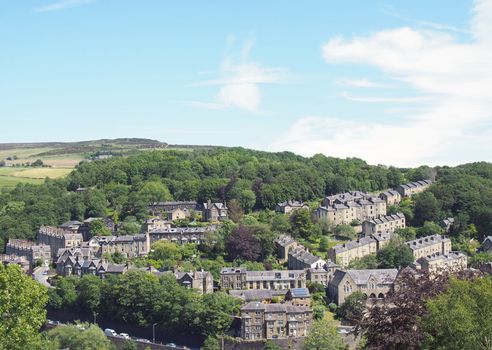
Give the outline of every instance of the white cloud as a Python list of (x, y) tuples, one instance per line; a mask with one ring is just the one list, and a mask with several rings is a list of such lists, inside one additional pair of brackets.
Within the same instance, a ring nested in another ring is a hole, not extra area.
[(37, 12), (48, 12), (57, 11), (65, 9), (79, 6), (95, 2), (97, 0), (62, 0), (49, 4), (45, 5), (35, 8), (36, 13)]
[(219, 90), (216, 96), (216, 101), (210, 102), (195, 102), (193, 106), (207, 108), (221, 106), (221, 108), (235, 107), (254, 112), (259, 112), (262, 96), (260, 85), (278, 83), (284, 79), (287, 71), (283, 68), (274, 68), (264, 67), (259, 63), (249, 61), (249, 54), (255, 42), (250, 40), (243, 45), (240, 51), (240, 63), (235, 63), (230, 55), (227, 55), (220, 66), (219, 78), (192, 83), (190, 86), (199, 87), (214, 86), (218, 86)]
[(374, 66), (391, 78), (399, 80), (420, 95), (430, 98), (424, 106), (418, 101), (405, 101), (424, 110), (408, 116), (394, 116), (392, 123), (372, 122), (361, 122), (361, 116), (354, 121), (333, 117), (306, 116), (297, 121), (283, 136), (272, 145), (272, 149), (288, 149), (307, 155), (318, 153), (344, 157), (355, 156), (363, 158), (372, 163), (383, 163), (404, 166), (413, 166), (425, 162), (429, 164), (454, 163), (482, 159), (491, 160), (492, 144), (483, 136), (490, 132), (485, 126), (492, 118), (492, 0), (482, 0), (475, 3), (471, 28), (472, 41), (463, 43), (448, 33), (415, 29), (408, 27), (380, 31), (365, 37), (356, 37), (349, 40), (340, 37), (332, 38), (322, 48), (323, 56), (328, 64), (340, 63), (367, 64)]
[(426, 96), (408, 97), (386, 97), (364, 96), (354, 96), (346, 92), (344, 92), (340, 95), (344, 98), (350, 101), (358, 102), (379, 103), (389, 103), (406, 104), (416, 102), (430, 101), (430, 97)]
[(390, 85), (375, 82), (366, 78), (362, 78), (360, 79), (356, 79), (352, 80), (348, 79), (344, 79), (339, 82), (340, 85), (359, 88), (388, 88), (392, 86), (388, 86)]

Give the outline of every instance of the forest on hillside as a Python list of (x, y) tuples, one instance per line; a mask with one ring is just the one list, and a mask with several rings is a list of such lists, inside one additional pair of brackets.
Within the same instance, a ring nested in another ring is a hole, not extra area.
[[(2, 247), (8, 238), (34, 238), (39, 225), (57, 225), (68, 220), (81, 220), (88, 217), (111, 216), (120, 222), (130, 217), (140, 221), (149, 215), (148, 204), (155, 201), (178, 200), (214, 201), (227, 202), (234, 209), (244, 213), (273, 209), (278, 202), (293, 199), (316, 202), (324, 196), (349, 190), (380, 191), (408, 181), (415, 181), (437, 174), (435, 183), (428, 192), (415, 198), (404, 211), (409, 221), (418, 226), (452, 216), (457, 220), (453, 233), (457, 237), (474, 235), (480, 238), (489, 233), (492, 220), (492, 164), (481, 162), (454, 167), (432, 168), (424, 166), (413, 169), (401, 169), (379, 165), (375, 166), (355, 158), (339, 159), (318, 154), (308, 159), (288, 152), (272, 153), (248, 150), (240, 148), (216, 148), (194, 151), (150, 151), (127, 157), (115, 157), (99, 161), (83, 162), (66, 178), (54, 180), (46, 179), (43, 185), (20, 184), (12, 189), (2, 191), (0, 198), (0, 243)], [(80, 187), (88, 189), (83, 192), (75, 192)]]

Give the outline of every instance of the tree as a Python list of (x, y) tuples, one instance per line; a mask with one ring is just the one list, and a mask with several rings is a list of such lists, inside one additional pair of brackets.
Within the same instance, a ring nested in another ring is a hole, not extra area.
[(318, 305), (313, 306), (313, 316), (314, 320), (320, 320), (324, 318), (325, 312), (325, 307), (322, 305), (318, 304)]
[(349, 264), (349, 269), (377, 269), (378, 267), (378, 261), (376, 257), (376, 254), (370, 254), (363, 257), (352, 260)]
[(458, 280), (453, 278), (448, 289), (443, 293), (431, 299), (427, 303), (428, 314), (423, 318), (423, 329), (425, 336), (424, 347), (428, 349), (449, 350), (474, 349), (492, 349), (492, 280), (488, 278), (478, 278), (471, 280)]
[(441, 206), (440, 204), (432, 192), (426, 191), (422, 193), (415, 196), (415, 202), (414, 213), (415, 215), (413, 221), (416, 226), (421, 226), (426, 221), (434, 221), (438, 219), (440, 214)]
[(77, 325), (68, 325), (54, 328), (48, 332), (49, 337), (58, 344), (58, 348), (68, 348), (72, 350), (111, 350), (111, 343), (102, 330), (96, 325), (85, 323)]
[(166, 185), (159, 181), (149, 181), (144, 183), (140, 190), (138, 192), (138, 196), (144, 200), (148, 204), (154, 202), (165, 201), (169, 201), (173, 199), (171, 194), (169, 190)]
[(138, 349), (137, 344), (135, 341), (131, 340), (127, 340), (124, 344), (122, 348), (122, 350), (136, 350)]
[(38, 159), (32, 163), (31, 164), (30, 166), (35, 167), (42, 167), (43, 165), (43, 161), (40, 159)]
[(120, 234), (132, 235), (137, 234), (141, 232), (141, 224), (135, 219), (137, 218), (133, 216), (129, 216), (125, 218), (125, 219), (122, 223), (120, 228), (118, 230)]
[(346, 224), (341, 224), (337, 226), (336, 227), (334, 231), (335, 235), (348, 238), (349, 239), (353, 239), (356, 237), (356, 233), (354, 228), (350, 225)]
[(237, 258), (253, 261), (257, 261), (260, 256), (261, 251), (261, 247), (259, 241), (257, 240), (246, 226), (242, 225), (235, 229), (232, 233), (226, 240), (226, 250), (230, 259), (233, 260)]
[(231, 316), (237, 313), (239, 308), (240, 300), (222, 292), (216, 292), (218, 293), (207, 294), (203, 296), (204, 313), (202, 317), (201, 328), (202, 326), (202, 333), (212, 336), (222, 334), (230, 328), (233, 320)]
[(329, 240), (327, 236), (322, 236), (320, 240), (319, 249), (322, 252), (327, 252), (329, 248)]
[(256, 203), (256, 196), (255, 194), (252, 190), (248, 189), (244, 189), (240, 194), (238, 199), (241, 206), (246, 212), (248, 212), (252, 210)]
[(5, 266), (0, 263), (0, 350), (12, 350), (37, 349), (40, 343), (39, 330), (46, 320), (46, 312), (45, 307), (48, 300), (47, 292), (46, 288), (21, 271), (19, 266), (12, 264)]
[(394, 233), (398, 236), (404, 241), (410, 241), (415, 239), (416, 237), (416, 229), (412, 227), (407, 227), (405, 228), (400, 228), (395, 230)]
[(107, 227), (102, 219), (95, 219), (97, 220), (92, 220), (89, 224), (89, 228), (92, 235), (99, 236), (111, 236), (112, 234), (111, 230)]
[(292, 230), (292, 236), (297, 237), (307, 238), (310, 236), (311, 228), (313, 224), (310, 212), (306, 209), (300, 209), (296, 210), (291, 214), (290, 219)]
[(396, 268), (400, 269), (408, 266), (414, 262), (414, 257), (413, 252), (410, 247), (404, 244), (398, 242), (392, 241), (376, 253), (376, 257), (378, 264), (378, 268)]
[(433, 222), (426, 221), (423, 225), (423, 226), (417, 229), (416, 233), (417, 237), (423, 237), (431, 235), (442, 234), (443, 230), (439, 225)]
[[(402, 349), (415, 350), (422, 349), (422, 344), (424, 337), (421, 320), (428, 312), (426, 302), (444, 291), (449, 286), (449, 275), (445, 273), (437, 275), (431, 275), (426, 271), (417, 272), (408, 268), (401, 271), (395, 282), (394, 291), (390, 294), (380, 303), (371, 306), (358, 326), (362, 329), (367, 342), (366, 347), (370, 350), (397, 350)], [(469, 279), (474, 276), (469, 272), (463, 272), (457, 275), (460, 279)]]
[(366, 307), (366, 297), (360, 292), (354, 292), (347, 297), (342, 305), (339, 306), (336, 313), (337, 317), (343, 320), (353, 324), (358, 324), (362, 318), (364, 311)]
[(337, 330), (333, 324), (326, 320), (319, 320), (314, 322), (303, 344), (302, 350), (345, 350), (346, 346), (340, 336), (337, 332)]
[(203, 346), (200, 348), (203, 350), (221, 350), (221, 347), (219, 341), (216, 337), (210, 336), (208, 336), (205, 340)]

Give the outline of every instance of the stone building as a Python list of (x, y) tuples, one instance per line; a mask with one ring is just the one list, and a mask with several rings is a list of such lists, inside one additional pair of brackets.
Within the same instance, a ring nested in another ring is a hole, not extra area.
[(50, 226), (41, 226), (38, 232), (38, 242), (41, 244), (49, 245), (51, 249), (52, 258), (55, 258), (57, 253), (59, 249), (64, 248), (71, 248), (75, 247), (80, 246), (83, 241), (83, 236), (79, 233), (73, 233), (72, 231)]
[(342, 267), (346, 267), (352, 260), (359, 259), (367, 255), (376, 253), (381, 248), (390, 240), (390, 235), (386, 236), (382, 236), (377, 239), (372, 236), (363, 237), (353, 241), (336, 245), (328, 250), (328, 256), (331, 261)]
[(180, 245), (180, 244), (193, 243), (199, 244), (204, 238), (206, 233), (216, 230), (216, 226), (209, 226), (207, 227), (181, 227), (173, 228), (155, 229), (150, 231), (149, 234), (151, 244), (159, 240), (167, 240), (173, 243)]
[(309, 290), (306, 288), (294, 288), (288, 290), (285, 296), (285, 300), (291, 302), (293, 305), (298, 306), (303, 306), (310, 307), (311, 305), (311, 296)]
[(407, 197), (420, 193), (424, 191), (432, 184), (432, 180), (420, 180), (422, 181), (418, 181), (405, 184), (398, 185), (395, 189), (398, 193), (399, 192), (402, 197)]
[(309, 205), (307, 203), (291, 200), (285, 202), (279, 203), (276, 205), (275, 210), (278, 212), (288, 215), (292, 214), (293, 212), (300, 209), (304, 209), (308, 210), (309, 209)]
[(170, 221), (162, 219), (158, 217), (152, 217), (154, 218), (149, 218), (145, 220), (142, 226), (142, 230), (145, 234), (154, 230), (167, 230), (171, 229), (172, 226)]
[(289, 270), (301, 270), (309, 268), (319, 268), (323, 267), (326, 263), (326, 261), (322, 259), (318, 256), (311, 253), (302, 245), (298, 245), (298, 246), (290, 250), (288, 254), (288, 266)]
[(165, 213), (166, 215), (166, 219), (170, 221), (181, 220), (182, 220), (191, 216), (190, 211), (187, 209), (175, 208), (177, 209), (174, 209)]
[(185, 210), (189, 212), (194, 211), (199, 211), (201, 206), (195, 201), (168, 201), (166, 202), (155, 202), (149, 205), (149, 210), (152, 214), (152, 216), (157, 216), (161, 218), (166, 218), (168, 213), (176, 209)]
[(214, 290), (213, 285), (213, 277), (211, 273), (206, 271), (196, 271), (192, 272), (171, 272), (175, 276), (177, 283), (186, 288), (198, 290), (200, 294), (206, 294), (213, 293)]
[(304, 270), (284, 270), (262, 271), (248, 271), (244, 268), (223, 268), (221, 271), (221, 289), (226, 290), (230, 289), (237, 290), (257, 289), (284, 290), (295, 288), (302, 288), (306, 287), (306, 275)]
[(94, 256), (100, 257), (105, 254), (110, 254), (119, 253), (129, 258), (139, 257), (148, 254), (150, 250), (150, 239), (149, 234), (139, 234), (135, 235), (113, 236), (93, 236), (86, 245), (93, 251)]
[(379, 194), (379, 198), (380, 198), (386, 202), (387, 206), (394, 205), (396, 205), (400, 203), (402, 198), (400, 193), (398, 191), (394, 190), (388, 190)]
[(335, 272), (339, 265), (334, 264), (332, 261), (328, 260), (324, 266), (320, 268), (312, 268), (306, 269), (306, 279), (311, 282), (316, 283), (322, 284), (323, 286), (327, 287), (333, 276)]
[(356, 194), (350, 194), (341, 194), (324, 198), (322, 206), (318, 207), (315, 212), (315, 216), (319, 219), (324, 219), (336, 226), (342, 224), (350, 224), (355, 221), (360, 223), (366, 220), (386, 215), (386, 202), (378, 197), (364, 195), (362, 192), (352, 192)]
[(277, 248), (277, 252), (278, 258), (281, 263), (288, 261), (288, 256), (290, 251), (297, 247), (299, 245), (291, 236), (285, 235), (280, 235), (275, 241), (276, 246)]
[(45, 244), (37, 244), (34, 242), (29, 241), (20, 239), (10, 239), (6, 245), (6, 255), (12, 255), (20, 257), (24, 257), (30, 262), (31, 266), (37, 263), (38, 261), (45, 265), (49, 264), (52, 260), (52, 256), (50, 246)]
[(262, 301), (271, 302), (273, 298), (284, 298), (288, 290), (267, 290), (261, 289), (259, 290), (228, 290), (229, 295), (234, 297), (240, 299), (245, 302), (257, 301), (264, 302)]
[(467, 269), (467, 256), (460, 252), (450, 252), (449, 254), (445, 255), (437, 253), (418, 259), (412, 266), (417, 270), (425, 270), (435, 274), (437, 273), (448, 272), (452, 273), (461, 271)]
[(328, 296), (339, 305), (343, 304), (343, 303), (349, 295), (357, 291), (362, 293), (369, 299), (384, 298), (393, 290), (395, 280), (398, 274), (398, 269), (375, 269), (373, 270), (336, 270), (333, 278), (328, 285)]
[(312, 323), (313, 317), (311, 308), (304, 306), (296, 306), (288, 304), (265, 304), (258, 302), (249, 302), (241, 308), (241, 337), (246, 340), (272, 339), (275, 338), (303, 337), (307, 335), (308, 330)]
[(411, 241), (405, 242), (412, 250), (415, 258), (417, 260), (421, 258), (436, 254), (448, 255), (451, 251), (451, 241), (448, 237), (435, 234), (437, 235), (433, 235), (424, 237)]
[(30, 270), (30, 263), (27, 258), (26, 256), (9, 255), (5, 254), (0, 254), (0, 262), (4, 264), (6, 267), (6, 265), (15, 264), (20, 266), (22, 271), (26, 272), (27, 274)]
[(202, 210), (202, 221), (216, 222), (228, 219), (228, 210), (227, 206), (223, 203), (211, 203), (210, 201), (206, 203), (203, 203)]
[(406, 227), (405, 220), (405, 216), (401, 213), (397, 213), (395, 214), (382, 216), (368, 220), (364, 221), (362, 224), (362, 233), (365, 235), (369, 235), (374, 234), (380, 232), (393, 232), (397, 229)]
[(79, 253), (68, 250), (57, 259), (56, 270), (58, 275), (65, 276), (71, 276), (71, 275), (80, 277), (87, 274), (90, 274), (98, 276), (102, 278), (109, 274), (123, 274), (127, 272), (129, 268), (129, 264), (115, 264), (109, 263), (105, 258), (95, 258), (89, 255), (84, 255), (85, 253)]

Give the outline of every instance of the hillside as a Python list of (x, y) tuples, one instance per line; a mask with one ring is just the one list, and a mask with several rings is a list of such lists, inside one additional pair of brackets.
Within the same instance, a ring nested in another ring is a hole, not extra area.
[[(159, 149), (192, 148), (197, 146), (170, 146), (166, 143), (155, 140), (138, 138), (121, 138), (117, 139), (108, 139), (74, 142), (50, 142), (28, 143), (0, 143), (0, 162), (5, 162), (5, 167), (0, 167), (0, 187), (13, 187), (18, 183), (26, 183), (41, 184), (46, 177), (53, 179), (63, 177), (70, 173), (81, 161), (93, 159), (99, 157), (118, 156), (127, 156), (145, 150)], [(27, 166), (39, 159), (42, 161), (45, 167), (34, 167)]]

